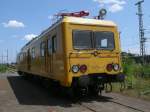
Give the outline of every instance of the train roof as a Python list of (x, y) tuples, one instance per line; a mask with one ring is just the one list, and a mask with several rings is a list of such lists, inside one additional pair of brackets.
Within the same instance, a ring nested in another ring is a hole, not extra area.
[(114, 22), (106, 20), (91, 19), (87, 18), (75, 17), (66, 16), (60, 19), (55, 23), (50, 26), (50, 27), (43, 31), (40, 35), (35, 38), (34, 38), (25, 45), (22, 49), (22, 50), (29, 45), (35, 41), (41, 38), (41, 37), (52, 29), (56, 27), (58, 25), (62, 23), (69, 23), (73, 24), (88, 25), (92, 25), (101, 26), (116, 27), (117, 26)]
[(113, 27), (117, 26), (114, 22), (106, 20), (91, 19), (87, 18), (73, 17), (72, 17), (64, 17), (64, 19), (62, 19), (62, 22), (65, 22), (77, 24), (82, 24), (93, 25), (106, 26), (115, 26)]

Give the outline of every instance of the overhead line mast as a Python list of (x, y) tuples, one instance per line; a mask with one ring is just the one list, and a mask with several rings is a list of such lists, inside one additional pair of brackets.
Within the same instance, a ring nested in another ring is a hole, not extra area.
[(143, 16), (142, 7), (142, 3), (145, 1), (143, 0), (139, 1), (134, 5), (138, 6), (138, 13), (137, 14), (139, 18), (139, 31), (140, 45), (140, 55), (142, 56), (142, 60), (144, 64), (144, 58), (146, 54), (145, 47), (146, 38), (144, 37), (145, 33), (144, 34), (143, 20)]

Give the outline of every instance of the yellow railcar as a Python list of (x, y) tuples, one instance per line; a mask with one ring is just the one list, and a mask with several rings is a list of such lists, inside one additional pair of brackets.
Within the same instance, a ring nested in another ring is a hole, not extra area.
[(18, 65), (17, 68), (19, 74), (31, 74), (37, 76), (45, 77), (57, 81), (61, 86), (71, 88), (85, 88), (82, 90), (89, 89), (89, 87), (96, 88), (94, 91), (98, 91), (103, 89), (105, 83), (112, 81), (117, 81), (117, 77), (122, 71), (120, 55), (121, 50), (120, 49), (120, 42), (119, 35), (116, 24), (110, 21), (91, 19), (75, 17), (68, 17), (66, 16), (61, 19), (39, 35), (24, 46), (18, 56), (17, 61)]

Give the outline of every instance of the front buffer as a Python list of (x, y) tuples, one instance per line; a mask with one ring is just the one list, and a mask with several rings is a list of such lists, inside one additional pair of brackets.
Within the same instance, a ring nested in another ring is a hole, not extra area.
[(117, 82), (121, 83), (120, 91), (121, 89), (122, 91), (124, 87), (125, 88), (124, 82), (125, 78), (125, 75), (123, 74), (110, 75), (106, 74), (96, 74), (98, 73), (94, 74), (83, 75), (79, 77), (75, 77), (73, 78), (72, 87), (75, 94), (84, 96), (85, 95), (90, 94), (94, 95), (98, 96), (96, 95), (101, 95), (102, 91), (102, 90), (106, 90), (106, 92), (111, 92), (112, 90), (112, 84), (113, 82)]

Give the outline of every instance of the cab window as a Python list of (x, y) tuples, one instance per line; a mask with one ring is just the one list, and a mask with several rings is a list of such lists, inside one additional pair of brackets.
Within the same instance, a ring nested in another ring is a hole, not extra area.
[(94, 32), (95, 44), (96, 49), (107, 49), (105, 50), (109, 49), (107, 50), (113, 50), (115, 48), (114, 41), (114, 33), (113, 32), (109, 32), (105, 31), (107, 32)]
[(82, 31), (74, 30), (73, 33), (73, 45), (74, 49), (91, 49), (92, 47), (92, 39), (91, 41), (92, 37), (92, 32), (90, 31)]

